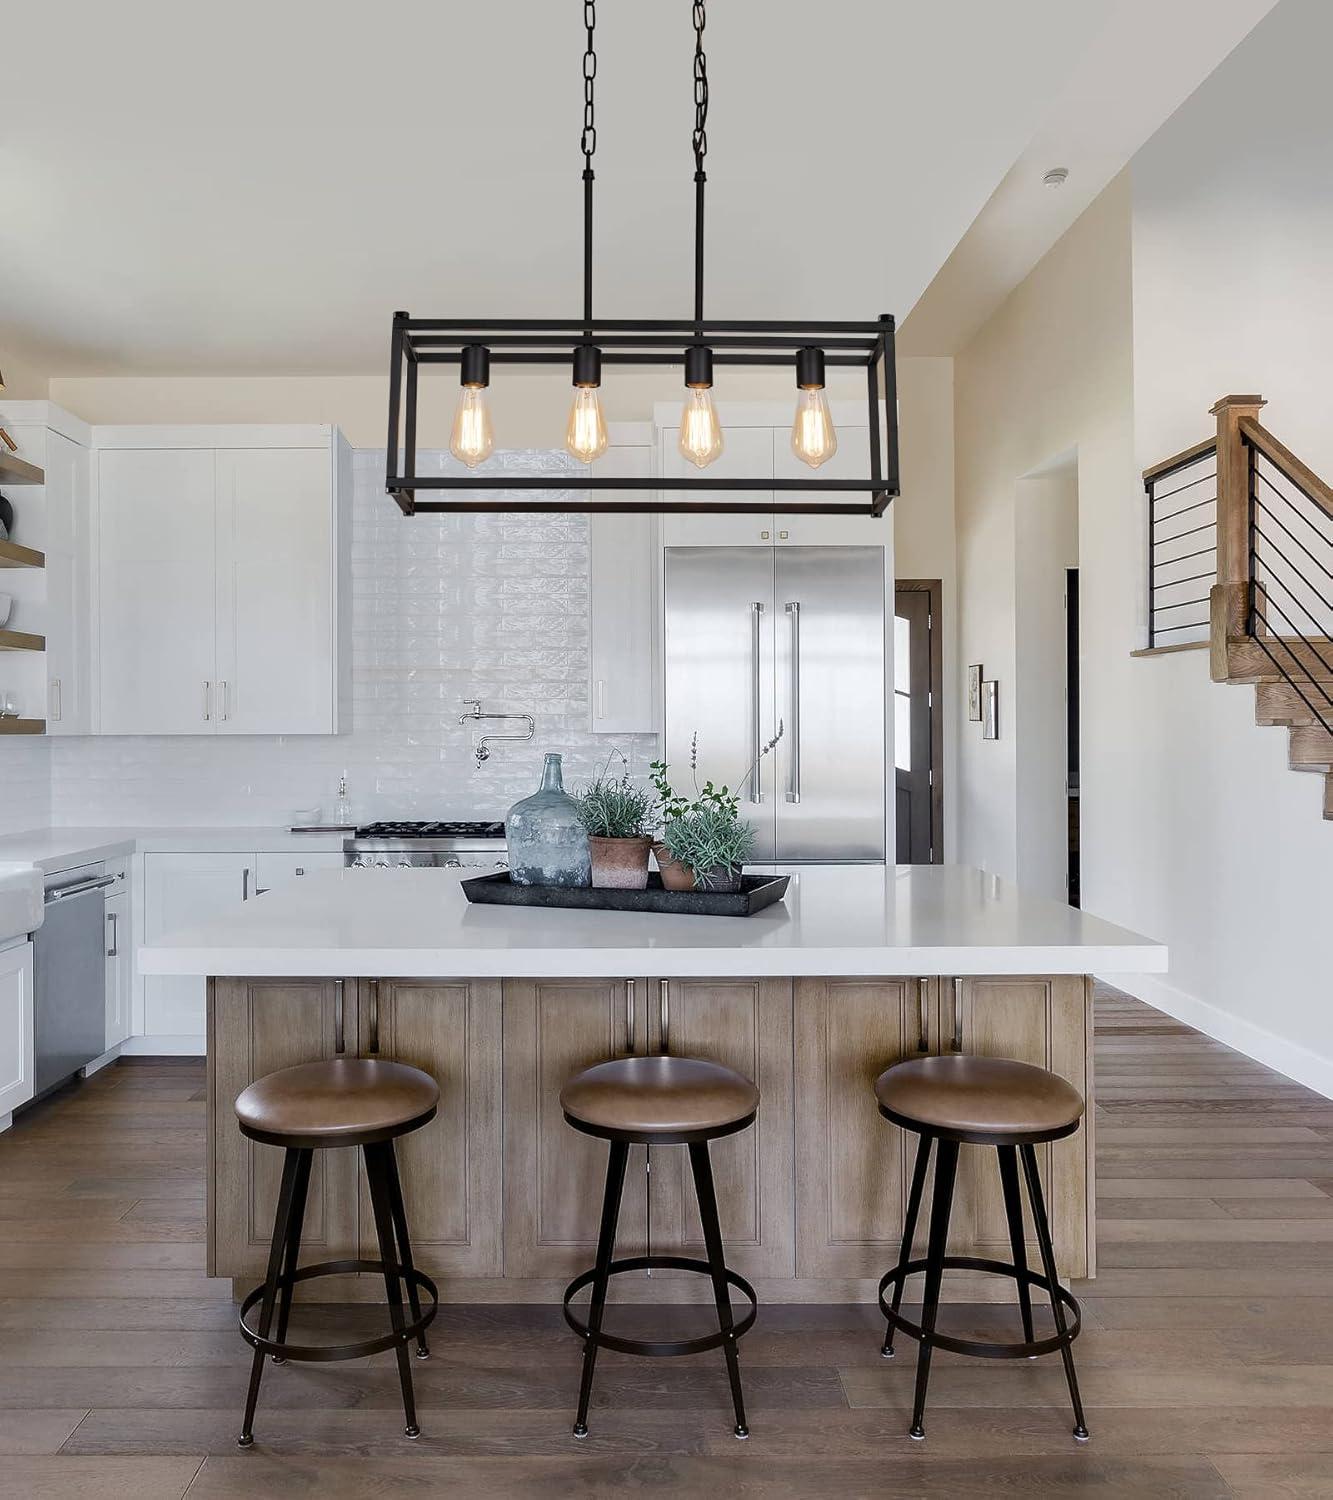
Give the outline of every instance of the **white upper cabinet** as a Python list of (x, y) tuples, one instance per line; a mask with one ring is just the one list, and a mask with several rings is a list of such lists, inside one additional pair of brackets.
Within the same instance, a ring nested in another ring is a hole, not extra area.
[[(656, 729), (657, 549), (659, 526), (656, 515), (610, 514), (589, 517), (590, 727), (595, 734), (653, 733)], [(646, 436), (642, 445), (612, 444), (601, 463), (607, 473), (643, 477), (653, 472), (653, 453)]]
[(216, 547), (217, 733), (334, 733), (336, 710), (334, 509), (332, 505), (328, 454), (319, 450), (281, 449), (221, 451), (216, 454)]
[[(659, 472), (666, 479), (685, 477), (767, 477), (772, 475), (772, 437), (770, 427), (728, 425), (722, 409), (724, 447), (720, 456), (701, 471), (679, 455), (675, 426), (659, 427)], [(771, 511), (753, 515), (669, 513), (662, 516), (662, 542), (664, 546), (693, 545), (736, 546), (740, 545), (771, 546), (773, 522)], [(668, 500), (706, 501), (736, 499), (736, 491), (700, 491), (688, 496), (679, 491), (665, 494)], [(771, 493), (749, 491), (742, 496), (747, 501), (773, 503)]]
[(109, 735), (211, 734), (215, 709), (215, 459), (212, 450), (108, 450), (98, 454), (98, 618), (100, 731)]
[(53, 735), (80, 735), (92, 732), (90, 508), (89, 504), (89, 454), (87, 448), (59, 432), (48, 429), (44, 462), (47, 518), (46, 553), (47, 612), (46, 617), (47, 731)]
[[(892, 519), (888, 511), (881, 517), (784, 513), (779, 509), (774, 518), (776, 545), (884, 545), (891, 537)], [(866, 478), (870, 472), (869, 431), (862, 416), (862, 426), (840, 421), (837, 426), (838, 444), (836, 453), (815, 471), (795, 456), (791, 447), (789, 427), (772, 429), (774, 477), (799, 479), (817, 474), (829, 478)], [(869, 502), (869, 493), (857, 492), (836, 494), (812, 490), (807, 493), (792, 490), (776, 494), (776, 505), (801, 501), (820, 503), (848, 501)]]
[(104, 734), (337, 734), (346, 664), (341, 651), (348, 599), (339, 552), (347, 547), (345, 443), (330, 429), (135, 429), (99, 431), (97, 500), (99, 663), (99, 731)]

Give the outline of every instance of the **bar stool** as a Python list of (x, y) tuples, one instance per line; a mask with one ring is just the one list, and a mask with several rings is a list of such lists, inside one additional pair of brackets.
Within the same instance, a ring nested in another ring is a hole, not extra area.
[[(239, 1447), (253, 1445), (252, 1425), (266, 1353), (278, 1365), (288, 1360), (324, 1362), (361, 1358), (393, 1348), (397, 1356), (408, 1438), (419, 1436), (407, 1344), (415, 1338), (417, 1358), (429, 1357), (424, 1331), (436, 1315), (439, 1294), (433, 1281), (413, 1266), (393, 1140), (428, 1123), (436, 1113), (440, 1089), (428, 1074), (400, 1063), (375, 1059), (340, 1058), (285, 1068), (254, 1081), (237, 1098), (235, 1107), (241, 1133), (250, 1139), (284, 1148), (285, 1157), (265, 1282), (246, 1297), (240, 1308), (239, 1329), (254, 1353)], [(362, 1148), (380, 1252), (379, 1260), (343, 1259), (297, 1268), (313, 1151), (334, 1147)], [(377, 1271), (383, 1273), (392, 1331), (350, 1345), (291, 1345), (285, 1340), (295, 1283), (326, 1275)], [(404, 1320), (401, 1284), (405, 1282), (412, 1320)], [(247, 1313), (260, 1303), (257, 1330), (248, 1326)], [(418, 1292), (424, 1290), (433, 1300), (423, 1315)], [(279, 1297), (276, 1338), (269, 1336)]]
[[(580, 1440), (588, 1435), (587, 1416), (598, 1348), (650, 1357), (677, 1357), (722, 1347), (725, 1357), (735, 1413), (734, 1436), (748, 1438), (736, 1343), (754, 1324), (758, 1304), (753, 1287), (725, 1264), (708, 1142), (742, 1131), (753, 1123), (760, 1093), (751, 1081), (726, 1067), (706, 1061), (661, 1055), (628, 1057), (598, 1064), (574, 1076), (560, 1093), (565, 1120), (577, 1130), (610, 1142), (604, 1199), (595, 1265), (569, 1282), (563, 1297), (565, 1321), (584, 1341), (581, 1383), (573, 1435)], [(629, 1145), (685, 1144), (688, 1148), (707, 1256), (706, 1260), (659, 1254), (612, 1259)], [(718, 1319), (718, 1332), (684, 1340), (637, 1340), (604, 1333), (602, 1327), (609, 1277), (645, 1269), (676, 1269), (706, 1274), (711, 1278)], [(592, 1287), (587, 1321), (583, 1321), (571, 1306), (571, 1299), (586, 1286)], [(750, 1308), (735, 1323), (728, 1287), (733, 1286), (749, 1300)]]
[[(1070, 1345), (1081, 1329), (1080, 1304), (1059, 1282), (1034, 1147), (1075, 1133), (1084, 1109), (1084, 1099), (1070, 1083), (1047, 1070), (1015, 1061), (952, 1054), (913, 1059), (888, 1068), (874, 1087), (882, 1116), (920, 1137), (910, 1190), (898, 1264), (879, 1281), (879, 1304), (888, 1324), (882, 1355), (891, 1359), (896, 1328), (919, 1342), (911, 1438), (924, 1440), (923, 1418), (933, 1348), (986, 1358), (1025, 1359), (1060, 1350), (1075, 1418), (1073, 1437), (1084, 1442), (1088, 1437)], [(988, 1145), (996, 1147), (1013, 1263), (945, 1254), (960, 1143)], [(935, 1331), (943, 1269), (967, 1269), (1009, 1276), (1017, 1282), (1023, 1342), (994, 1343), (951, 1336)], [(932, 1146), (938, 1147), (926, 1259), (910, 1258)], [(1027, 1268), (1018, 1168), (1020, 1159), (1044, 1273), (1037, 1274)], [(1048, 1292), (1056, 1332), (1050, 1337), (1034, 1339), (1030, 1289), (1035, 1286)], [(899, 1313), (907, 1276), (925, 1271), (922, 1321), (918, 1326)], [(892, 1286), (892, 1301), (886, 1304), (886, 1290)]]

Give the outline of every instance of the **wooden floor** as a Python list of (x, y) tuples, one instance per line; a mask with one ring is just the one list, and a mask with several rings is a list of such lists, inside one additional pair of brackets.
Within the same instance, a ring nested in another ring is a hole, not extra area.
[[(1126, 997), (1100, 995), (1097, 1030), (1100, 1277), (1081, 1287), (1086, 1325), (1076, 1349), (1093, 1441), (1075, 1445), (1058, 1360), (1004, 1365), (936, 1356), (925, 1445), (906, 1439), (914, 1360), (910, 1345), (892, 1366), (879, 1359), (880, 1321), (868, 1308), (765, 1308), (742, 1353), (753, 1437), (744, 1445), (732, 1439), (721, 1358), (650, 1362), (603, 1354), (587, 1443), (569, 1437), (579, 1349), (553, 1308), (445, 1308), (433, 1332), (434, 1358), (415, 1367), (423, 1436), (404, 1440), (392, 1355), (353, 1365), (268, 1368), (252, 1451), (234, 1446), (250, 1355), (235, 1333), (228, 1285), (203, 1276), (203, 1067), (198, 1062), (125, 1062), (28, 1113), (0, 1143), (0, 1496), (212, 1500), (267, 1497), (652, 1495), (831, 1496), (1333, 1496), (1333, 1104)], [(951, 1310), (981, 1328), (1014, 1316), (1001, 1309)], [(308, 1327), (330, 1319), (333, 1310), (309, 1310)]]

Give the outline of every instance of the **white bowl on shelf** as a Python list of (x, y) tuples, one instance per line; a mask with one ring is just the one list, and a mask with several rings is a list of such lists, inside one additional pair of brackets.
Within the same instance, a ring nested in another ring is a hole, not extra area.
[(14, 601), (12, 595), (6, 594), (0, 594), (0, 628), (7, 626), (12, 614)]

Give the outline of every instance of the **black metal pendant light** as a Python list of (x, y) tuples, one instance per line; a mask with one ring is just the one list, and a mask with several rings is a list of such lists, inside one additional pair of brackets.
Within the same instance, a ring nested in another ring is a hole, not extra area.
[[(582, 137), (584, 208), (584, 313), (580, 320), (412, 318), (406, 311), (393, 314), (386, 488), (405, 516), (421, 512), (527, 511), (789, 513), (880, 516), (899, 491), (893, 319), (889, 314), (868, 322), (724, 321), (704, 317), (704, 209), (708, 98), (704, 0), (693, 0), (695, 123), (691, 141), (695, 165), (694, 312), (692, 320), (598, 320), (593, 315), (592, 221), (595, 148), (596, 0), (585, 0), (584, 113)], [(494, 433), (487, 398), (492, 366), (563, 364), (572, 371), (573, 396), (564, 444), (570, 454), (592, 466), (609, 445), (599, 394), (605, 366), (683, 366), (685, 392), (677, 451), (700, 471), (720, 456), (725, 440), (713, 403), (714, 373), (734, 367), (793, 368), (798, 391), (791, 449), (812, 471), (801, 478), (714, 476), (617, 476), (594, 469), (587, 475), (482, 471), (459, 476), (417, 473), (418, 378), (422, 365), (457, 365), (461, 387), (449, 447), (471, 470), (493, 453)], [(869, 472), (862, 477), (821, 476), (820, 468), (836, 451), (837, 439), (824, 390), (826, 366), (864, 369), (869, 422)], [(570, 488), (589, 492), (584, 500), (570, 500)]]

